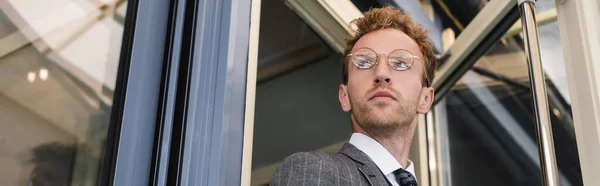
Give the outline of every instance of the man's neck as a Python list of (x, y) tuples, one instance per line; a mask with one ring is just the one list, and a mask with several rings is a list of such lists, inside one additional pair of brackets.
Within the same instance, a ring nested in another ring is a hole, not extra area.
[(403, 128), (399, 131), (394, 133), (394, 135), (385, 137), (364, 130), (357, 125), (353, 127), (353, 132), (359, 133), (363, 134), (372, 138), (381, 144), (400, 164), (404, 168), (408, 167), (408, 161), (407, 161), (410, 148), (416, 125), (416, 119), (407, 127), (400, 127)]

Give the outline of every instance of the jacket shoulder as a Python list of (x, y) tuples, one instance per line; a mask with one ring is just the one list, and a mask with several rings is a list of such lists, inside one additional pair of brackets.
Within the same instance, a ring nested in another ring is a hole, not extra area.
[(270, 185), (327, 185), (333, 178), (335, 170), (339, 163), (336, 159), (334, 154), (319, 152), (297, 152), (285, 158), (277, 169), (271, 180)]
[(333, 157), (332, 159), (333, 154), (321, 152), (299, 152), (288, 156), (282, 161), (282, 165), (289, 164), (294, 164), (303, 163), (308, 164), (305, 162), (316, 162), (320, 161), (324, 163), (334, 163)]

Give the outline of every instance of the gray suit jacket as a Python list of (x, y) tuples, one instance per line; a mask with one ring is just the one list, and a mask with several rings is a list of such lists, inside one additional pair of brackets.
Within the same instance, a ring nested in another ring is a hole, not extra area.
[(367, 155), (351, 144), (347, 143), (336, 153), (310, 152), (304, 152), (296, 153), (286, 158), (276, 171), (270, 183), (271, 186), (300, 186), (298, 185), (311, 186), (386, 186), (389, 184), (387, 180), (376, 165)]

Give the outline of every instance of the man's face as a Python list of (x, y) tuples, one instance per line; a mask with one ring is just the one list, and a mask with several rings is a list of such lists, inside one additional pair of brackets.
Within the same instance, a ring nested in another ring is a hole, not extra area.
[(370, 48), (378, 54), (382, 52), (388, 54), (397, 49), (403, 49), (408, 51), (419, 58), (414, 60), (412, 65), (407, 69), (402, 71), (394, 70), (388, 63), (388, 55), (377, 55), (378, 63), (367, 69), (360, 69), (348, 60), (348, 81), (347, 85), (340, 85), (339, 94), (340, 102), (344, 111), (351, 112), (351, 119), (363, 129), (374, 132), (373, 130), (380, 130), (380, 132), (393, 132), (400, 128), (408, 127), (415, 119), (417, 114), (425, 114), (429, 109), (433, 99), (433, 89), (430, 87), (424, 87), (422, 80), (424, 70), (423, 57), (418, 45), (407, 35), (401, 31), (394, 29), (384, 29), (369, 33), (360, 38), (354, 46), (351, 53), (362, 48)]

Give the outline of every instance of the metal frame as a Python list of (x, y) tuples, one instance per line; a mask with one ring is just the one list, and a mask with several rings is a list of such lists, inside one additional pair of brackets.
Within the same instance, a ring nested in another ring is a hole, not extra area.
[(563, 52), (570, 95), (571, 99), (575, 132), (581, 166), (582, 176), (584, 185), (600, 185), (600, 177), (597, 176), (597, 168), (600, 167), (600, 142), (600, 94), (600, 52), (600, 11), (600, 2), (593, 0), (555, 0), (556, 4), (562, 48)]
[(121, 50), (119, 67), (113, 106), (99, 181), (99, 185), (148, 185), (151, 165), (154, 136), (157, 114), (161, 77), (163, 64), (163, 55), (167, 24), (167, 16), (169, 8), (169, 1), (151, 0), (144, 1), (132, 0), (128, 3), (123, 40)]
[(428, 156), (428, 152), (427, 125), (425, 115), (422, 114), (417, 116), (417, 125), (414, 136), (413, 135), (413, 140), (409, 154), (409, 158), (414, 162), (416, 166), (415, 168), (417, 180), (418, 180), (419, 184), (424, 185), (429, 185), (431, 186), (430, 181), (429, 161)]
[(150, 179), (152, 185), (167, 185), (172, 138), (175, 125), (174, 120), (177, 116), (175, 112), (177, 108), (176, 102), (178, 90), (178, 82), (180, 66), (180, 61), (182, 46), (183, 29), (186, 0), (171, 1), (168, 17), (169, 23), (167, 34), (164, 59), (164, 70), (162, 75), (160, 95), (159, 99), (160, 103), (158, 113), (153, 152), (153, 156)]
[(171, 151), (171, 159), (169, 166), (168, 185), (237, 185), (241, 184), (242, 156), (244, 130), (248, 65), (248, 52), (250, 33), (250, 14), (251, 10), (250, 1), (217, 0), (190, 0), (186, 6), (183, 41), (191, 41), (184, 42), (182, 48), (178, 95), (176, 103), (176, 116), (174, 122), (178, 124), (174, 129)]
[(452, 173), (451, 169), (450, 148), (449, 140), (442, 140), (445, 139), (449, 139), (447, 115), (446, 101), (443, 99), (434, 106), (433, 115), (433, 119), (436, 125), (437, 130), (436, 134), (437, 142), (437, 162), (439, 162), (437, 167), (438, 171), (438, 179), (440, 184), (446, 186), (452, 186)]
[(484, 7), (471, 22), (461, 33), (456, 40), (456, 41), (444, 55), (448, 57), (436, 72), (436, 76), (433, 82), (433, 86), (436, 91), (434, 100), (434, 104), (447, 93), (451, 86), (455, 84), (473, 65), (479, 57), (485, 53), (489, 47), (497, 41), (514, 22), (518, 20), (519, 15), (516, 9), (516, 0), (491, 0)]
[(424, 116), (425, 127), (427, 139), (427, 162), (428, 167), (427, 167), (429, 175), (429, 181), (431, 186), (443, 186), (442, 177), (443, 173), (441, 169), (441, 165), (439, 155), (439, 144), (440, 140), (438, 130), (439, 129), (436, 125), (436, 121), (434, 117), (434, 111), (429, 111)]
[(538, 34), (535, 13), (535, 2), (531, 0), (519, 0), (519, 6), (521, 14), (521, 21), (523, 26), (524, 46), (527, 59), (529, 71), (529, 76), (534, 108), (534, 114), (538, 147), (539, 147), (540, 165), (544, 185), (553, 186), (559, 185), (559, 177), (556, 162), (556, 158), (553, 139), (552, 128), (550, 121), (549, 109), (546, 90), (544, 73), (541, 60), (541, 54), (539, 48)]
[[(352, 29), (348, 23), (354, 19), (362, 16), (362, 12), (350, 1), (343, 1), (315, 0), (285, 0), (284, 3), (287, 6), (293, 11), (310, 26), (315, 30), (317, 34), (321, 36), (325, 42), (327, 42), (332, 49), (339, 53), (343, 53), (345, 45), (345, 38), (347, 34), (353, 34)], [(332, 7), (333, 2), (338, 3), (335, 5), (339, 8), (344, 8), (345, 11), (335, 11), (339, 9)]]
[(246, 103), (244, 121), (244, 126), (242, 160), (242, 165), (240, 185), (251, 185), (252, 165), (252, 156), (254, 129), (255, 99), (258, 75), (257, 73), (258, 69), (258, 59), (259, 37), (260, 20), (261, 10), (261, 0), (253, 0), (251, 6), (249, 43), (248, 52), (248, 57), (246, 93)]

